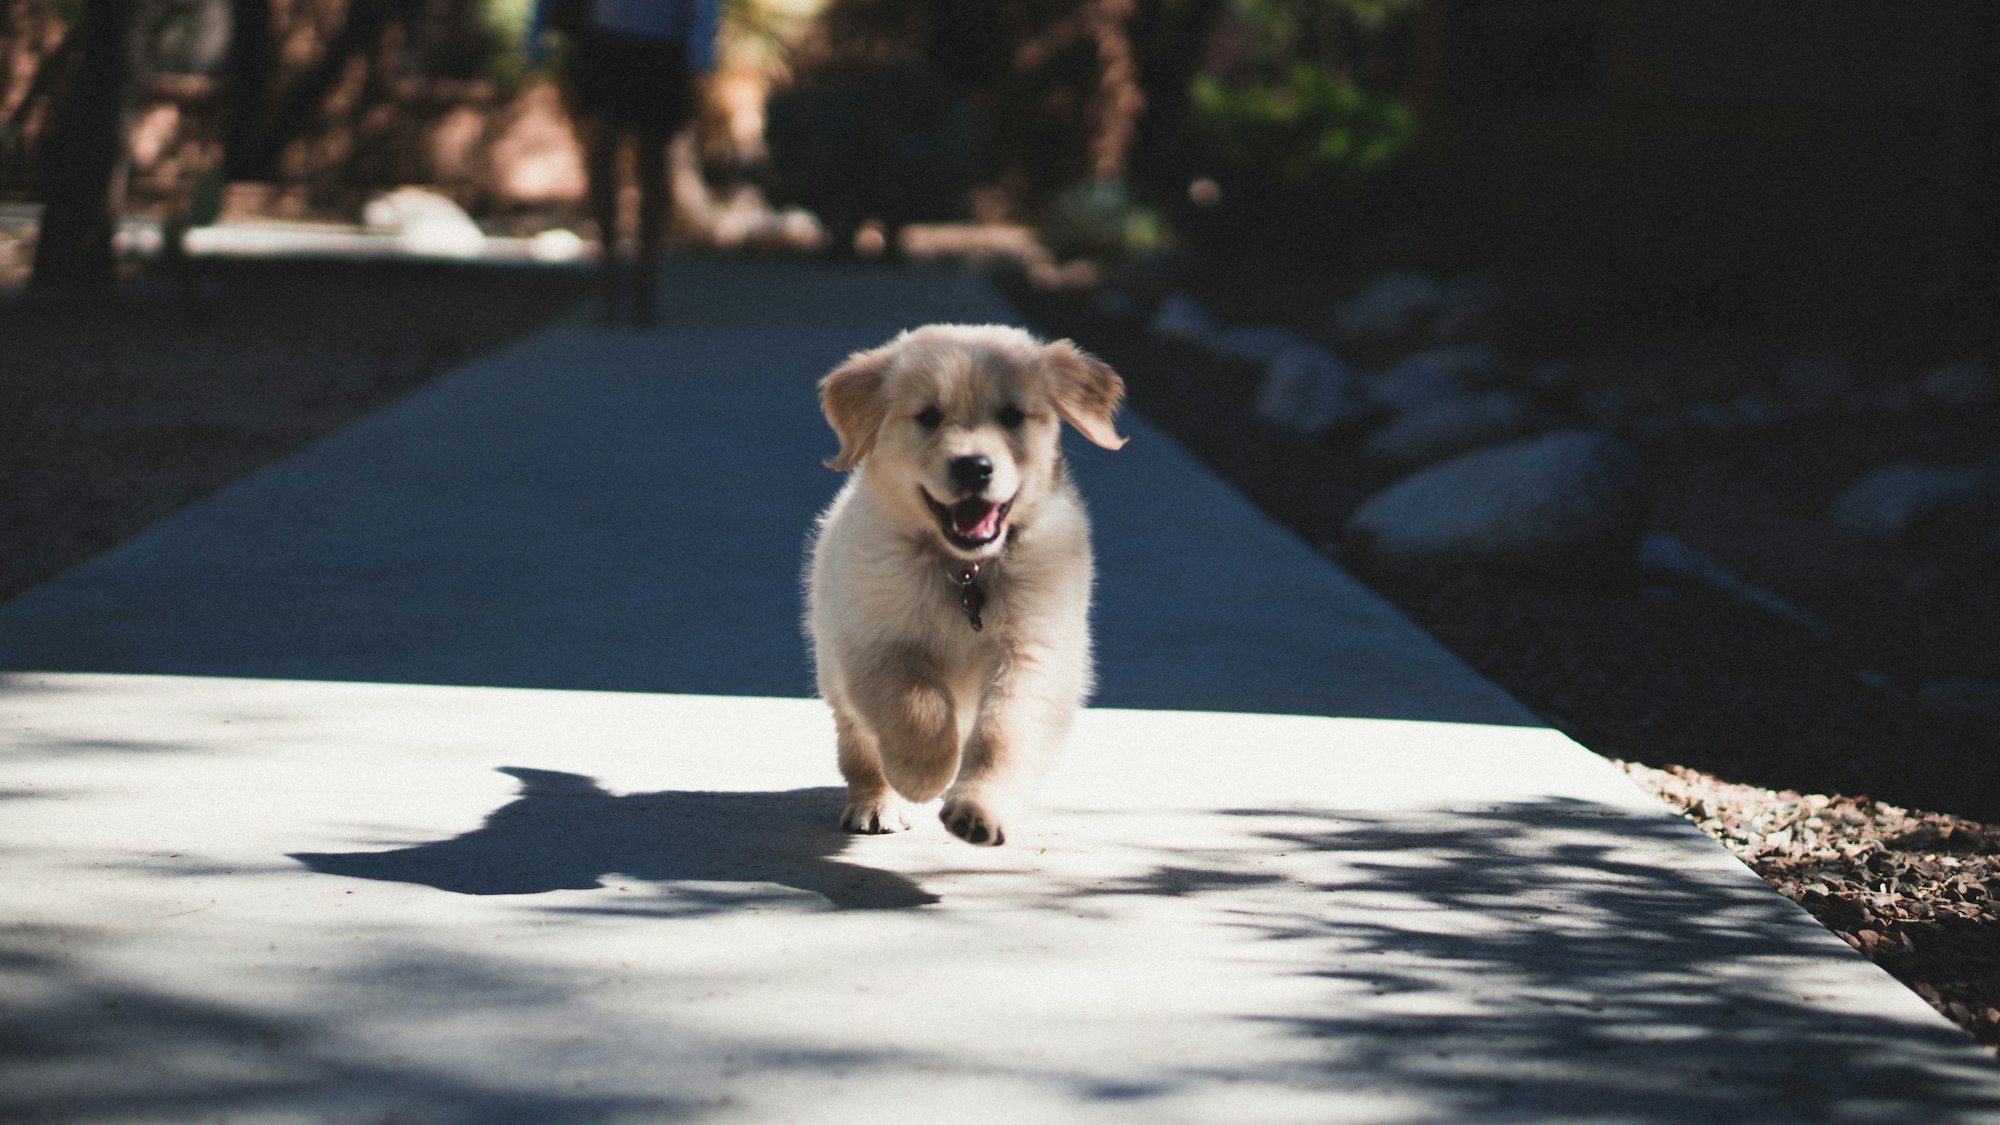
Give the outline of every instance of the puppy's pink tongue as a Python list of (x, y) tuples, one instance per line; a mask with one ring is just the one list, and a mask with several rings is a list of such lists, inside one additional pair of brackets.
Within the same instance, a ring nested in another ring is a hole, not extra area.
[(949, 509), (954, 531), (965, 538), (976, 540), (990, 539), (997, 535), (1000, 507), (981, 499), (967, 499), (952, 504)]

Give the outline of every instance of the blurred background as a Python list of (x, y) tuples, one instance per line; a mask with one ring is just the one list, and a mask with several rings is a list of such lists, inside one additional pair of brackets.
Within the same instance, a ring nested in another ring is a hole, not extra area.
[[(682, 243), (898, 251), (903, 237), (1016, 250), (1031, 232), (1052, 267), (1172, 253), (1357, 277), (1393, 265), (1538, 269), (1683, 299), (1901, 312), (1992, 296), (2000, 213), (2000, 14), (1977, 0), (1770, 2), (1607, 0), (727, 0), (720, 67), (705, 85), (701, 125), (676, 151)], [(458, 205), (491, 234), (575, 228), (582, 174), (557, 84), (523, 60), (530, 0), (7, 0), (0, 12), (0, 200), (205, 221), (250, 215), (359, 221), (369, 200), (417, 184)], [(932, 224), (980, 224), (986, 233), (923, 231)]]

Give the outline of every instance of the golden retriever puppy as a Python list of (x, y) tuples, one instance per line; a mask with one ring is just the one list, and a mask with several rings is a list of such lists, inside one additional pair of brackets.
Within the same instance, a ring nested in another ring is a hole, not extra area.
[(909, 805), (944, 797), (940, 817), (952, 833), (975, 845), (1003, 844), (1012, 818), (1060, 742), (1091, 684), (1088, 620), (1093, 563), (1085, 510), (1065, 471), (1058, 438), (1064, 421), (1107, 450), (1124, 445), (1111, 420), (1124, 392), (1120, 376), (1067, 341), (1046, 343), (1012, 327), (932, 325), (904, 333), (885, 346), (854, 355), (820, 382), (820, 404), (841, 445), (828, 467), (852, 472), (818, 523), (809, 553), (807, 618), (820, 690), (835, 715), (839, 767), (848, 787), (842, 827), (857, 833), (887, 833), (909, 828)]

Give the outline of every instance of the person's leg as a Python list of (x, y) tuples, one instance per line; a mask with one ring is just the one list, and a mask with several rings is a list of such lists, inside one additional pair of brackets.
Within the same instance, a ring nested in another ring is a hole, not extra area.
[(592, 217), (597, 229), (600, 254), (601, 297), (600, 318), (608, 321), (616, 318), (620, 296), (623, 289), (619, 231), (619, 167), (620, 131), (602, 118), (594, 117), (582, 121), (587, 189)]
[(634, 154), (639, 195), (634, 285), (637, 317), (640, 323), (651, 323), (658, 318), (657, 298), (658, 269), (672, 212), (671, 186), (667, 165), (668, 137), (648, 130), (635, 137)]

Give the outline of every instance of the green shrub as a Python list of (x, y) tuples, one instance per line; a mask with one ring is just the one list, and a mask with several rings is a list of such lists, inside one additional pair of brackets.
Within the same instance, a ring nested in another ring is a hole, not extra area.
[(1048, 248), (1060, 259), (1083, 257), (1109, 258), (1164, 249), (1169, 240), (1165, 222), (1157, 210), (1135, 203), (1125, 182), (1088, 179), (1075, 184), (1058, 195), (1044, 213), (1040, 233)]
[(1298, 64), (1281, 82), (1231, 85), (1207, 75), (1197, 77), (1191, 88), (1193, 134), (1199, 157), (1210, 164), (1209, 172), (1224, 188), (1261, 181), (1302, 200), (1347, 196), (1366, 190), (1401, 163), (1415, 145), (1417, 115), (1400, 97), (1363, 90), (1310, 64)]

